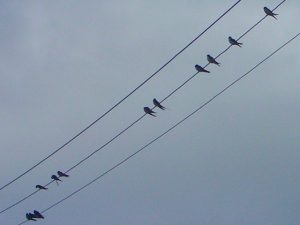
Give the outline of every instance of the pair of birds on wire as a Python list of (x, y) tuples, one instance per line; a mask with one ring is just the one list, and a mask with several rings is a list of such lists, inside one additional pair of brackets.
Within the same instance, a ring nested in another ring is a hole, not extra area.
[[(54, 182), (55, 180), (58, 186), (58, 181), (61, 181), (60, 177), (69, 177), (69, 175), (67, 175), (67, 174), (60, 171), (57, 171), (57, 175), (52, 175), (51, 178), (52, 180), (53, 178)], [(40, 185), (36, 185), (36, 188), (42, 190), (47, 190), (48, 188), (44, 186)]]
[[(154, 117), (156, 117), (155, 112), (156, 114), (156, 112), (152, 110), (152, 109), (148, 107), (144, 107), (144, 111), (145, 113), (150, 115)], [(154, 103), (155, 107), (157, 107), (163, 110), (167, 109), (163, 106), (161, 104), (155, 97), (153, 100), (153, 105)]]
[(58, 178), (61, 177), (69, 177), (69, 175), (67, 175), (67, 174), (60, 171), (57, 172), (58, 176), (54, 175), (51, 176), (51, 177), (55, 182), (56, 180), (56, 182), (58, 186), (58, 181), (62, 181)]
[[(228, 40), (231, 45), (235, 45), (241, 47), (243, 43), (237, 42), (239, 41), (235, 39), (230, 36), (229, 35)], [(207, 58), (208, 62), (212, 64), (216, 64), (216, 65), (220, 66), (220, 63), (216, 61), (216, 59), (210, 55), (208, 53)], [(263, 8), (267, 16), (271, 16), (276, 19), (278, 19), (274, 16), (279, 15), (274, 13), (271, 10), (266, 7)], [(195, 69), (199, 72), (204, 72), (209, 73), (211, 72), (205, 69), (206, 68), (199, 66), (201, 65), (196, 64), (195, 67)]]
[(26, 219), (29, 220), (36, 221), (36, 219), (44, 219), (44, 217), (39, 211), (35, 210), (34, 209), (33, 213), (26, 213)]

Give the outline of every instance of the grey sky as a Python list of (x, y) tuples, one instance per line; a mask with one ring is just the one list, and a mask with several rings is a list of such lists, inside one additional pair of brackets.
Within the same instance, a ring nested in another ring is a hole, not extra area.
[[(300, 78), (300, 43), (298, 38), (232, 89), (209, 105), (205, 109), (126, 164), (81, 193), (45, 214), (46, 219), (41, 224), (73, 224), (146, 225), (193, 224), (218, 225), (299, 225), (300, 187), (299, 118)], [(1, 17), (0, 68), (1, 135), (0, 184), (4, 184), (51, 152), (104, 112), (145, 79), (236, 1), (176, 1), (66, 1), (1, 1), (0, 13)], [(211, 74), (198, 76), (164, 103), (169, 110), (157, 112), (158, 118), (147, 117), (103, 151), (72, 172), (69, 179), (65, 179), (59, 186), (51, 185), (47, 192), (42, 192), (0, 216), (0, 224), (14, 225), (23, 220), (26, 212), (36, 209), (41, 210), (70, 193), (136, 150), (189, 113), (282, 44), (289, 38), (299, 32), (300, 2), (296, 0), (288, 0), (278, 10), (278, 20), (269, 17), (240, 41), (244, 43), (243, 48), (233, 47), (220, 58), (221, 67), (210, 65)], [(228, 46), (227, 36), (238, 37), (264, 15), (263, 6), (272, 8), (281, 1), (260, 0), (246, 1), (241, 3), (169, 66), (125, 102), (86, 133), (45, 163), (0, 193), (0, 210), (34, 190), (36, 184), (46, 184), (55, 171), (68, 169), (79, 160), (100, 146), (143, 113), (142, 107), (152, 104), (152, 98), (162, 99), (194, 73), (194, 64), (206, 65), (206, 54), (216, 55)]]

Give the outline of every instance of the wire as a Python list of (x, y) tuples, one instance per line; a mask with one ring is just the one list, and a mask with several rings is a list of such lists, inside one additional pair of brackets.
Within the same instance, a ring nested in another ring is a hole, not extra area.
[(203, 31), (189, 43), (164, 64), (157, 70), (139, 85), (135, 88), (133, 90), (120, 100), (108, 110), (94, 121), (62, 145), (50, 154), (28, 169), (12, 180), (1, 187), (0, 186), (0, 191), (2, 190), (22, 177), (51, 157), (62, 149), (86, 131), (96, 123), (103, 118), (118, 106), (135, 92), (152, 78), (157, 74), (170, 63), (190, 46), (205, 33), (230, 11), (239, 3), (242, 1), (240, 0), (239, 0), (235, 3), (227, 10), (212, 23)]
[[(116, 139), (130, 128), (132, 127), (142, 119), (146, 114), (144, 114), (141, 116), (124, 129), (111, 139), (100, 147), (88, 155), (66, 171), (67, 174), (69, 172), (81, 164), (85, 161), (104, 148)], [(184, 86), (196, 76), (199, 72), (196, 72), (182, 84), (180, 86), (175, 89), (161, 101), (161, 103), (168, 99), (170, 97), (176, 92)], [(15, 206), (24, 201), (30, 197), (34, 194), (38, 192), (39, 191), (35, 191), (35, 192), (30, 194), (17, 202), (0, 211), (0, 215), (1, 214)], [(239, 40), (243, 37), (256, 26), (264, 20), (267, 17), (265, 16), (261, 19), (253, 26), (241, 35), (238, 39)], [(219, 54), (215, 59), (219, 58), (219, 57), (227, 51), (228, 51), (231, 46), (231, 45), (228, 47)], [(287, 0), (284, 0), (278, 5), (273, 9), (273, 11), (277, 8), (284, 2)], [(52, 183), (54, 181), (52, 181), (45, 185), (46, 187)], [(211, 63), (207, 63), (204, 67), (205, 68)], [(154, 109), (155, 107), (151, 108)]]
[[(114, 166), (98, 176), (94, 179), (85, 185), (73, 192), (47, 208), (40, 212), (44, 213), (55, 207), (66, 200), (70, 198), (87, 187), (92, 184), (124, 163), (136, 155), (168, 133), (199, 111), (210, 103), (216, 98), (221, 95), (226, 91), (237, 83), (245, 77), (262, 64), (287, 45), (295, 39), (300, 35), (300, 33), (298, 33), (298, 34), (294, 36), (262, 60), (253, 67), (247, 72), (238, 78), (228, 85), (222, 90), (196, 109), (174, 125), (145, 145), (137, 151), (127, 157)], [(27, 222), (27, 220), (17, 224), (20, 225)]]

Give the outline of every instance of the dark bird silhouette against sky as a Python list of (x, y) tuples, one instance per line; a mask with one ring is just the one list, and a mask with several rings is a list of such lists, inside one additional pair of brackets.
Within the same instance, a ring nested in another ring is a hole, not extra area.
[(209, 73), (211, 72), (207, 70), (200, 66), (201, 65), (196, 64), (195, 67), (195, 68), (198, 72), (202, 72)]
[(161, 105), (159, 101), (158, 100), (154, 98), (153, 100), (153, 104), (157, 107), (163, 110), (165, 110), (165, 107)]
[(69, 175), (67, 175), (67, 174), (60, 171), (57, 172), (57, 173), (59, 177), (69, 177)]
[(208, 62), (212, 64), (216, 64), (216, 65), (220, 66), (220, 63), (215, 60), (215, 58), (214, 58), (208, 54), (207, 57)]
[(235, 45), (241, 47), (242, 43), (241, 43), (234, 39), (230, 36), (229, 35), (228, 40), (231, 45)]
[(157, 113), (155, 112), (148, 107), (144, 107), (144, 112), (152, 116), (156, 117), (157, 116), (153, 114)]
[(41, 190), (46, 190), (49, 189), (41, 185), (36, 185), (36, 189), (37, 188)]
[(275, 15), (279, 15), (274, 13), (269, 9), (270, 8), (265, 7), (263, 8), (265, 13), (269, 16), (271, 16), (277, 20), (277, 17), (276, 19)]

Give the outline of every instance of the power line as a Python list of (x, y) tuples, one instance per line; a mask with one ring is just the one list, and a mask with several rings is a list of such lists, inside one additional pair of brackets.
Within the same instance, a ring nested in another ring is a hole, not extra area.
[[(66, 173), (70, 172), (72, 170), (77, 167), (85, 161), (104, 148), (108, 145), (115, 140), (129, 129), (132, 127), (142, 119), (146, 114), (144, 114), (141, 116), (124, 129), (121, 131), (111, 139), (100, 147), (94, 151), (78, 162), (66, 171)], [(182, 84), (175, 89), (162, 100), (161, 103), (168, 99), (170, 97), (176, 92), (184, 86), (196, 76), (199, 72), (196, 72)], [(0, 211), (0, 215), (1, 214), (12, 208), (17, 205), (24, 201), (39, 191), (39, 189), (20, 200), (4, 209)], [(264, 17), (243, 33), (237, 40), (239, 40), (252, 30), (255, 27), (263, 21), (266, 17), (265, 15)], [(228, 47), (219, 54), (217, 56), (215, 59), (219, 58), (222, 55), (227, 51), (229, 50), (232, 45), (229, 45)], [(273, 10), (273, 11), (279, 7), (282, 3), (286, 1), (287, 0), (284, 0), (276, 6)], [(52, 181), (43, 186), (45, 186), (46, 187), (52, 183), (54, 181)], [(204, 67), (205, 68), (211, 63), (207, 63)], [(155, 108), (154, 106), (152, 109)]]
[[(60, 204), (61, 203), (70, 198), (76, 194), (89, 186), (113, 170), (117, 168), (130, 159), (158, 140), (162, 137), (164, 136), (182, 123), (199, 111), (206, 106), (216, 98), (221, 95), (226, 91), (237, 83), (266, 61), (283, 48), (295, 39), (300, 35), (300, 33), (298, 33), (298, 34), (294, 36), (262, 60), (253, 67), (247, 72), (238, 78), (228, 85), (222, 90), (196, 109), (174, 125), (145, 145), (137, 151), (127, 157), (111, 168), (98, 176), (94, 179), (85, 185), (68, 195), (59, 201), (53, 204), (47, 208), (42, 211), (42, 213), (44, 213)], [(27, 220), (17, 224), (20, 225), (28, 222)]]
[(151, 75), (139, 85), (135, 88), (133, 90), (120, 100), (108, 110), (94, 121), (62, 145), (50, 154), (19, 175), (15, 178), (1, 187), (0, 186), (0, 191), (2, 190), (22, 177), (51, 157), (62, 149), (86, 131), (96, 123), (103, 118), (118, 106), (135, 92), (146, 83), (163, 69), (177, 57), (183, 52), (190, 46), (205, 33), (230, 11), (239, 3), (242, 1), (240, 0), (239, 0), (235, 3), (227, 10), (212, 23), (203, 31), (189, 43), (183, 48), (179, 51), (170, 59)]

